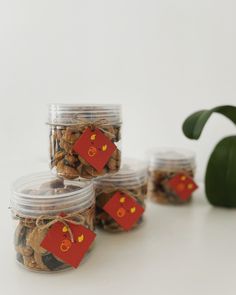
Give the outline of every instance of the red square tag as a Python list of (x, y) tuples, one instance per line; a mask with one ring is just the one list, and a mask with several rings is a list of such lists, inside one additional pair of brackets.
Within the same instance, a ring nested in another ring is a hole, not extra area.
[(84, 132), (79, 138), (76, 142), (73, 147), (73, 150), (77, 153), (92, 166), (93, 166), (98, 172), (102, 170), (115, 150), (116, 150), (116, 145), (106, 136), (97, 128), (93, 131), (89, 128), (87, 128)]
[(185, 201), (189, 199), (191, 195), (198, 187), (196, 183), (194, 182), (192, 178), (184, 174), (178, 174), (173, 177), (167, 182), (168, 187), (172, 189), (179, 197), (181, 200)]
[(117, 191), (112, 197), (105, 205), (103, 208), (116, 222), (126, 230), (130, 230), (132, 227), (138, 220), (143, 213), (144, 211), (143, 207), (136, 202), (133, 198), (123, 192)]
[[(76, 268), (78, 267), (83, 257), (88, 250), (91, 244), (95, 238), (95, 233), (81, 225), (75, 225), (71, 223), (67, 222), (68, 225), (67, 227), (61, 222), (58, 221), (50, 228), (46, 236), (42, 242), (41, 246), (59, 258), (66, 263)], [(68, 226), (69, 226), (72, 232), (74, 238), (74, 242), (72, 242), (68, 231)]]

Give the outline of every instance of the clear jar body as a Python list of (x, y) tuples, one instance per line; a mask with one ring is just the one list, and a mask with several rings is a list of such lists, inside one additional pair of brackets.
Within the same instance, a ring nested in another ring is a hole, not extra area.
[[(17, 262), (26, 268), (33, 271), (48, 272), (54, 272), (72, 268), (66, 263), (52, 253), (41, 246), (42, 241), (47, 236), (48, 232), (55, 223), (60, 222), (62, 226), (57, 241), (56, 247), (63, 247), (64, 243), (70, 244), (68, 250), (73, 246), (72, 243), (76, 241), (76, 237), (71, 238), (69, 232), (70, 222), (73, 224), (79, 224), (92, 231), (95, 229), (95, 194), (93, 182), (88, 181), (74, 182), (53, 177), (50, 173), (39, 173), (24, 177), (16, 181), (13, 186), (11, 201), (11, 210), (14, 227), (14, 246), (16, 253), (16, 258)], [(63, 215), (65, 219), (60, 219)]]
[[(12, 216), (14, 223), (15, 230), (14, 235), (14, 245), (16, 253), (16, 259), (19, 264), (28, 269), (32, 271), (47, 272), (55, 272), (73, 268), (67, 264), (57, 257), (52, 253), (46, 250), (40, 246), (41, 243), (46, 236), (48, 231), (49, 231), (50, 227), (42, 230), (36, 225), (37, 218), (28, 216), (23, 216), (19, 213), (15, 213), (13, 210)], [(76, 212), (70, 212), (73, 213), (73, 221), (80, 221), (81, 215), (85, 217), (83, 225), (93, 231), (94, 229), (95, 206), (94, 205), (82, 212), (78, 210), (78, 218), (76, 218)], [(46, 224), (50, 221), (46, 219), (41, 221)]]
[(89, 125), (81, 127), (79, 126), (50, 126), (50, 136), (49, 134), (50, 142), (50, 167), (53, 173), (55, 172), (57, 175), (66, 179), (74, 179), (81, 178), (90, 179), (107, 174), (119, 172), (118, 171), (120, 167), (121, 155), (121, 127), (117, 125), (118, 126), (111, 126), (112, 134), (116, 134), (113, 141), (116, 145), (116, 149), (113, 153), (110, 158), (101, 171), (98, 171), (78, 154), (78, 153), (74, 151), (73, 147), (77, 141), (83, 133)]
[[(103, 210), (104, 205), (108, 202), (117, 191), (123, 191), (124, 189), (122, 186), (123, 190), (117, 186), (113, 186), (112, 188), (108, 186), (105, 186), (101, 187), (97, 186), (96, 191), (96, 225), (97, 225), (107, 231), (112, 232), (121, 232), (125, 230), (108, 214), (108, 213)], [(132, 187), (126, 186), (125, 189), (125, 193), (126, 193), (130, 196), (140, 205), (145, 209), (145, 201), (147, 190), (147, 183), (144, 184), (140, 185), (142, 184), (135, 186), (137, 187)], [(132, 230), (138, 226), (142, 223), (143, 219), (142, 215), (137, 222), (132, 226)]]
[[(142, 163), (132, 160), (127, 160), (119, 172), (113, 176), (104, 177), (100, 179), (95, 182), (96, 208), (96, 225), (107, 231), (112, 232), (120, 232), (125, 230), (103, 209), (103, 208), (108, 201), (114, 196), (116, 192), (123, 192), (128, 195), (132, 198), (140, 205), (145, 209), (145, 203), (147, 191), (147, 172), (146, 165)], [(132, 229), (135, 228), (141, 224), (143, 220), (143, 216), (141, 216), (137, 222), (132, 226)]]
[(158, 203), (163, 204), (173, 204), (177, 205), (191, 202), (192, 195), (187, 198), (182, 198), (178, 195), (174, 189), (169, 186), (169, 182), (173, 178), (178, 175), (183, 175), (189, 178), (193, 179), (195, 175), (195, 154), (191, 151), (183, 149), (165, 149), (160, 149), (154, 152), (151, 156), (148, 174), (148, 195), (151, 200)]
[[(107, 174), (115, 173), (120, 169), (121, 155), (121, 119), (120, 108), (117, 106), (81, 106), (71, 106), (63, 107), (59, 106), (59, 111), (56, 107), (50, 109), (49, 128), (50, 154), (50, 167), (53, 173), (66, 179), (77, 179), (79, 178), (90, 179)], [(78, 142), (81, 143), (80, 138), (88, 128), (92, 131), (97, 130), (101, 131), (104, 136), (115, 145), (116, 148), (109, 158), (104, 164), (102, 169), (97, 170), (93, 164), (81, 156), (80, 153), (75, 150), (75, 143), (78, 147)]]
[(191, 168), (187, 169), (176, 169), (168, 170), (163, 169), (149, 170), (148, 191), (148, 195), (151, 200), (158, 203), (163, 204), (173, 204), (177, 205), (187, 203), (191, 202), (192, 196), (185, 200), (182, 200), (175, 192), (168, 188), (167, 182), (172, 178), (177, 175), (179, 174), (183, 174), (192, 178), (194, 178), (195, 170), (194, 168)]

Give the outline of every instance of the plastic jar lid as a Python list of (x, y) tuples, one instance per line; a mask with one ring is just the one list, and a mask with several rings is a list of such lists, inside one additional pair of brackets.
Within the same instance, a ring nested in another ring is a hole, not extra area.
[(85, 122), (83, 121), (93, 122), (98, 120), (103, 119), (107, 120), (108, 124), (121, 124), (121, 105), (103, 104), (98, 104), (92, 105), (88, 104), (50, 104), (49, 107), (48, 120), (48, 124), (53, 125), (69, 125), (78, 124), (80, 121)]
[(31, 216), (31, 217), (43, 215), (57, 215), (57, 214), (83, 210), (90, 207), (95, 201), (95, 196), (93, 183), (90, 181), (70, 181), (55, 177), (48, 173), (37, 173), (20, 178), (12, 185), (11, 209), (25, 216)]
[(105, 176), (94, 181), (98, 185), (113, 185), (119, 187), (133, 187), (142, 185), (146, 182), (147, 174), (147, 165), (143, 162), (132, 159), (127, 159), (122, 162), (121, 169), (117, 173)]
[(172, 148), (162, 148), (151, 151), (151, 153), (149, 167), (150, 169), (161, 168), (171, 168), (182, 169), (195, 168), (195, 153), (191, 151), (186, 149)]

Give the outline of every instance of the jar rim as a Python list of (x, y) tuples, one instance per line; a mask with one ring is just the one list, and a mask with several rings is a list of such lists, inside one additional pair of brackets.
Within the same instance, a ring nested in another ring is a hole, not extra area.
[(108, 124), (121, 124), (121, 110), (122, 106), (119, 104), (68, 104), (56, 103), (52, 103), (48, 105), (48, 119), (47, 123), (50, 124), (61, 125), (65, 125), (78, 124), (77, 122), (80, 120), (87, 120), (92, 122), (100, 119), (104, 119), (108, 121)]
[(190, 161), (194, 159), (195, 159), (195, 152), (189, 149), (182, 148), (166, 147), (161, 147), (159, 148), (158, 148), (150, 150), (151, 158), (153, 158), (165, 161), (165, 160), (172, 161), (170, 160), (177, 161)]
[(98, 184), (105, 183), (115, 183), (122, 182), (126, 185), (136, 185), (141, 184), (145, 182), (147, 177), (147, 163), (143, 161), (137, 160), (132, 158), (122, 159), (121, 167), (120, 170), (116, 173), (110, 175), (106, 175), (99, 178), (94, 181)]
[[(45, 213), (53, 210), (49, 208), (56, 207), (54, 208), (60, 207), (62, 212), (64, 207), (67, 210), (72, 210), (75, 208), (79, 210), (87, 204), (91, 204), (94, 199), (94, 187), (92, 182), (87, 180), (80, 180), (76, 181), (66, 180), (54, 176), (48, 172), (40, 172), (23, 176), (19, 178), (13, 183), (11, 188), (12, 196), (10, 200), (11, 201), (12, 209), (19, 212), (32, 213), (36, 215), (45, 214)], [(41, 190), (46, 189), (50, 190), (57, 189), (65, 188), (70, 185), (76, 187), (69, 192), (64, 192), (56, 191), (53, 193), (46, 194), (40, 191), (40, 185), (49, 185), (53, 181), (57, 181), (63, 184), (63, 187), (60, 186), (56, 187), (41, 187)], [(56, 208), (54, 211), (58, 211)], [(28, 192), (25, 190), (29, 190)], [(38, 193), (36, 193), (38, 189)]]
[(104, 108), (109, 108), (119, 109), (121, 108), (121, 104), (100, 104), (94, 103), (96, 104), (88, 103), (90, 104), (84, 103), (78, 103), (80, 104), (72, 103), (49, 103), (48, 106), (50, 108), (56, 108), (54, 107), (61, 109), (77, 109), (82, 107), (95, 108), (99, 108), (97, 109)]
[(195, 152), (189, 149), (182, 148), (176, 147), (161, 147), (154, 149), (150, 150), (149, 167), (158, 167), (163, 165), (180, 167), (195, 167), (196, 157), (196, 156)]

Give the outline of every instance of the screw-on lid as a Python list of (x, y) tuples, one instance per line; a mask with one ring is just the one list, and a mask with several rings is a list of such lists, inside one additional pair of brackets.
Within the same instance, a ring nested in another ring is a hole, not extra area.
[(49, 107), (48, 120), (48, 124), (55, 125), (68, 125), (77, 124), (81, 121), (83, 122), (85, 121), (92, 122), (103, 119), (107, 120), (107, 124), (121, 124), (121, 105), (111, 104), (96, 104), (92, 105), (88, 104), (50, 104)]
[(43, 215), (57, 215), (57, 214), (83, 210), (91, 206), (95, 202), (94, 187), (92, 181), (70, 181), (55, 177), (48, 173), (43, 172), (22, 177), (15, 182), (12, 187), (11, 209), (25, 216), (31, 216), (31, 217)]
[(124, 161), (123, 161), (120, 169), (117, 173), (101, 177), (95, 180), (96, 185), (113, 185), (117, 187), (123, 187), (121, 188), (128, 187), (133, 187), (142, 185), (146, 182), (147, 174), (147, 166), (145, 162), (140, 161), (133, 159), (124, 159)]
[(195, 167), (195, 153), (191, 151), (186, 149), (174, 148), (158, 148), (160, 149), (153, 150), (150, 152), (151, 156), (150, 157), (149, 168), (152, 169), (158, 168), (183, 169), (194, 169)]

